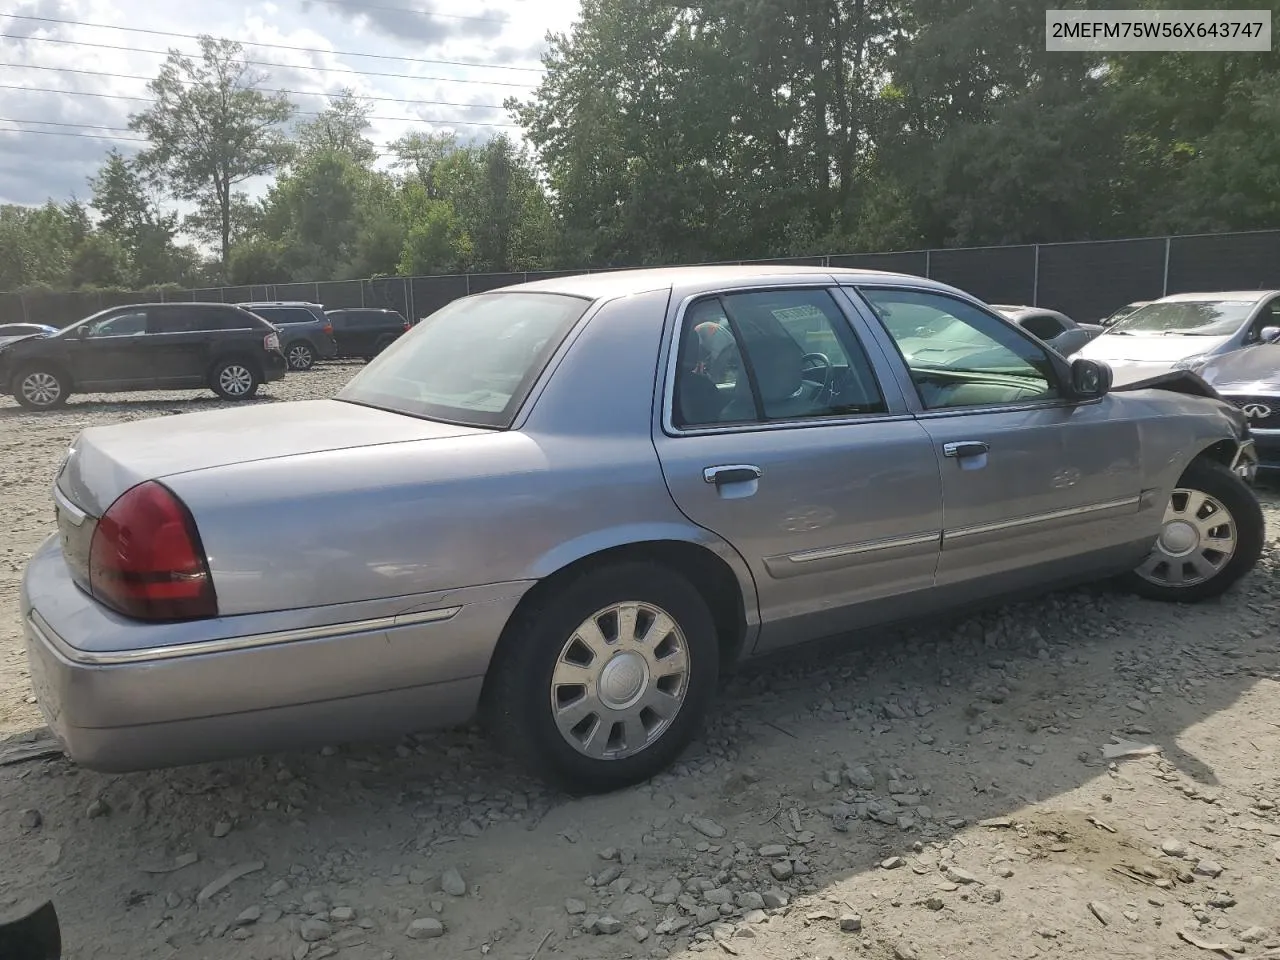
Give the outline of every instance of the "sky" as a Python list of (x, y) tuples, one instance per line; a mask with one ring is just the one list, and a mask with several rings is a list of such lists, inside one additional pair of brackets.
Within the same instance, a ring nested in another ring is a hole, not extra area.
[[(263, 88), (289, 91), (303, 122), (326, 105), (325, 95), (349, 87), (372, 101), (371, 139), (381, 147), (410, 130), (452, 130), (465, 139), (519, 131), (501, 105), (508, 96), (526, 97), (541, 76), (539, 60), (547, 31), (566, 31), (577, 15), (580, 0), (213, 0), (16, 0), (7, 0), (0, 15), (0, 202), (31, 205), (91, 196), (88, 181), (113, 146), (129, 156), (145, 145), (128, 127), (129, 114), (147, 108), (147, 81), (156, 75), (170, 48), (192, 55), (198, 51), (197, 34), (206, 33), (244, 43), (243, 58), (264, 76)], [(251, 194), (266, 189), (261, 182), (249, 185)]]

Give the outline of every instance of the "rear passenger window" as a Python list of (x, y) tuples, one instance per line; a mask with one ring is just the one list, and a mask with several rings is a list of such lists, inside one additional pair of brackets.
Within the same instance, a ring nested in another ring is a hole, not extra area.
[(883, 412), (887, 410), (869, 361), (831, 295), (824, 289), (792, 289), (728, 294), (699, 301), (689, 307), (683, 321), (674, 392), (673, 422), (679, 427), (834, 417)]
[(274, 324), (290, 324), (311, 322), (316, 319), (309, 311), (298, 308), (259, 308), (252, 311)]

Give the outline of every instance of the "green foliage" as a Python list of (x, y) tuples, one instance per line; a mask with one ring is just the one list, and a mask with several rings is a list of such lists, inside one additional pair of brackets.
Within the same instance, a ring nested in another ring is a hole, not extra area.
[(157, 78), (147, 86), (156, 104), (130, 118), (130, 128), (145, 135), (151, 144), (138, 155), (139, 166), (177, 198), (200, 204), (199, 215), (189, 218), (188, 226), (197, 236), (217, 243), (224, 269), (244, 206), (235, 187), (254, 177), (269, 174), (288, 159), (293, 148), (281, 129), (295, 109), (284, 94), (267, 95), (258, 89), (265, 77), (252, 71), (243, 61), (243, 48), (237, 43), (201, 35), (199, 61), (171, 50)]

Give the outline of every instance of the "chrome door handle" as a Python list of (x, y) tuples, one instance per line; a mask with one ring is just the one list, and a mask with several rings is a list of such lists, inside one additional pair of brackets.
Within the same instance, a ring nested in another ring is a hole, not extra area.
[(957, 441), (943, 444), (943, 455), (950, 458), (963, 458), (983, 455), (989, 452), (989, 446), (986, 442), (978, 441)]
[(741, 483), (759, 479), (762, 475), (762, 469), (753, 465), (733, 464), (707, 467), (703, 472), (704, 481), (711, 484)]

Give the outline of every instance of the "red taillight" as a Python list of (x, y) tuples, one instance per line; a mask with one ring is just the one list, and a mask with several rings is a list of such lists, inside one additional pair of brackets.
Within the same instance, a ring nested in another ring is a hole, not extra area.
[(333, 331), (333, 327), (331, 322), (327, 322), (323, 328), (323, 332), (328, 335), (332, 335)]
[(265, 350), (270, 351), (280, 351), (280, 346), (279, 339), (277, 334), (273, 332), (264, 337), (263, 345)]
[(407, 320), (405, 320), (403, 326), (405, 333), (411, 329), (411, 323)]
[(116, 500), (98, 522), (90, 544), (89, 569), (90, 591), (99, 601), (125, 615), (146, 620), (178, 620), (217, 616), (217, 604), (214, 588), (196, 526), (188, 509), (168, 488), (154, 481), (146, 481), (129, 489)]

